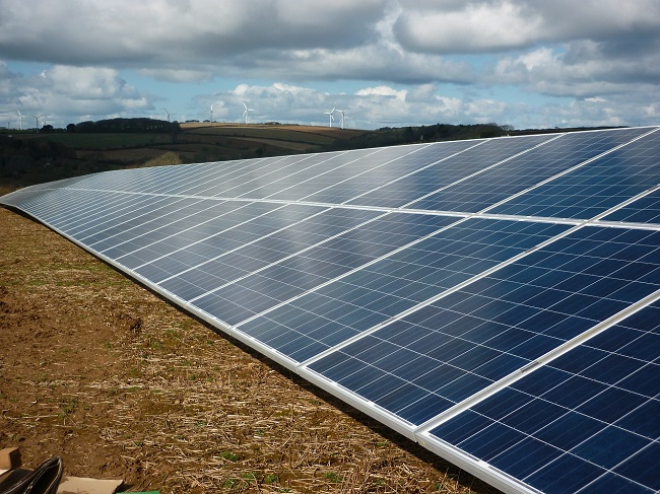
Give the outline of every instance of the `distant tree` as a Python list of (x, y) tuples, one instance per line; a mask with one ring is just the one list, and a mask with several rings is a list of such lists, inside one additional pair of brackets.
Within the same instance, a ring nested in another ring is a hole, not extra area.
[(72, 123), (71, 123), (66, 126), (67, 133), (68, 132), (75, 132), (76, 130), (76, 125)]
[(171, 122), (146, 118), (116, 118), (114, 119), (102, 120), (94, 122), (83, 122), (76, 125), (76, 132), (111, 133), (161, 133), (178, 132), (180, 128), (179, 122)]

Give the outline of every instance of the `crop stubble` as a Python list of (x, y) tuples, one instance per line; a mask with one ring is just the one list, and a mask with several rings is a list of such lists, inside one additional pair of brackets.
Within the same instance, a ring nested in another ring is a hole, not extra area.
[(0, 207), (0, 429), (0, 448), (20, 445), (25, 464), (32, 467), (51, 455), (63, 455), (66, 474), (100, 478), (122, 478), (135, 490), (159, 489), (164, 493), (243, 492), (400, 492), (491, 493), (492, 489), (427, 452), (239, 344), (217, 334), (43, 226)]

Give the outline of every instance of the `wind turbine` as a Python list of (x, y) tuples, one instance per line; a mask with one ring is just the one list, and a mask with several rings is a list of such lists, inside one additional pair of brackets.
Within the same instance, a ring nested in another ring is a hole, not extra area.
[(213, 109), (214, 103), (212, 103), (210, 109), (210, 123), (213, 123)]
[(19, 126), (19, 130), (22, 130), (22, 119), (23, 117), (20, 111), (17, 110), (17, 112), (19, 116), (18, 120)]
[(35, 132), (38, 132), (39, 126), (39, 118), (40, 118), (44, 116), (43, 114), (38, 116), (34, 115), (30, 115), (35, 118), (35, 123), (36, 127), (35, 128)]
[(341, 129), (344, 129), (344, 126), (345, 114), (344, 110), (336, 110), (340, 113), (341, 117), (340, 122)]
[(168, 112), (168, 110), (164, 108), (165, 111), (167, 115), (168, 121), (169, 123), (170, 121), (170, 117), (174, 115), (175, 115), (177, 114), (172, 114)]
[(336, 106), (335, 108), (334, 106), (332, 110), (328, 112), (325, 112), (323, 113), (329, 115), (329, 127), (332, 128), (332, 123), (334, 119), (333, 114), (336, 110)]
[(252, 109), (248, 108), (244, 101), (243, 103), (245, 109), (243, 115), (245, 118), (245, 124), (247, 125), (249, 122), (249, 112), (255, 111)]

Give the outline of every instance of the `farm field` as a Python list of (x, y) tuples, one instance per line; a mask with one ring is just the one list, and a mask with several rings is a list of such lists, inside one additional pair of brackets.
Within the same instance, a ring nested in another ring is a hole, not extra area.
[(63, 456), (66, 474), (102, 478), (124, 478), (132, 491), (159, 490), (163, 493), (252, 492), (354, 492), (358, 493), (425, 492), (492, 494), (491, 488), (251, 351), (186, 315), (43, 226), (6, 209), (0, 208), (0, 333), (0, 448), (20, 446), (26, 466), (33, 467), (51, 455)]
[(134, 147), (156, 146), (162, 144), (167, 143), (172, 141), (171, 136), (167, 134), (141, 133), (102, 133), (98, 134), (88, 133), (57, 133), (53, 134), (33, 134), (21, 135), (22, 138), (29, 138), (47, 140), (55, 142), (76, 149), (104, 149)]

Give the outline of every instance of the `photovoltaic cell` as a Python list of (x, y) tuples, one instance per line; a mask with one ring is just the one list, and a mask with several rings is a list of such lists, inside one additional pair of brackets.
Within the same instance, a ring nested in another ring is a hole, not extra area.
[[(408, 153), (398, 159), (393, 159), (382, 164), (357, 174), (353, 174), (338, 183), (331, 185), (317, 192), (302, 198), (306, 201), (316, 202), (339, 203), (350, 202), (351, 199), (364, 195), (385, 184), (398, 180), (402, 177), (434, 163), (477, 145), (482, 141), (457, 141), (452, 143), (432, 144), (425, 147), (417, 146), (407, 147)], [(391, 203), (383, 203), (382, 206), (391, 206)], [(361, 204), (359, 200), (355, 204)]]
[(610, 150), (646, 132), (648, 129), (632, 129), (622, 132), (600, 131), (602, 132), (568, 134), (502, 163), (462, 182), (446, 188), (421, 200), (407, 206), (411, 208), (452, 211), (480, 211), (586, 160)]
[(548, 238), (565, 230), (566, 226), (490, 220), (468, 220), (438, 233), (427, 239), (309, 293), (253, 320), (238, 326), (240, 330), (268, 344), (273, 336), (285, 332), (297, 341), (290, 351), (275, 347), (298, 361), (305, 360), (330, 347), (346, 340), (446, 290)]
[[(422, 308), (311, 365), (312, 369), (413, 424), (419, 425), (538, 358), (660, 288), (660, 232), (589, 227), (581, 229)], [(416, 397), (414, 401), (397, 399), (403, 394)]]
[[(279, 251), (281, 256), (286, 256), (286, 248), (295, 249), (295, 243), (288, 241), (283, 231), (297, 224), (293, 231), (306, 231), (312, 239), (314, 229), (333, 228), (333, 219), (338, 225), (334, 225), (335, 229), (342, 228), (334, 215), (319, 216), (327, 209), (311, 206), (291, 205), (281, 206), (249, 203), (244, 206), (196, 227), (191, 231), (181, 232), (181, 241), (171, 239), (152, 245), (148, 249), (158, 255), (151, 261), (134, 268), (137, 273), (158, 283), (186, 272), (186, 278), (180, 276), (180, 282), (195, 279), (195, 273), (213, 274), (219, 265), (231, 264), (231, 259), (224, 263), (220, 258), (238, 250), (254, 249), (255, 244), (265, 244), (271, 252)], [(172, 280), (165, 288), (180, 297), (180, 292), (174, 288), (179, 284), (179, 280)], [(220, 281), (216, 280), (215, 284), (208, 285), (206, 291), (217, 288)], [(261, 267), (258, 262), (263, 262), (256, 258), (251, 262), (254, 268)], [(182, 248), (175, 248), (180, 244), (184, 244)], [(378, 213), (364, 212), (373, 215)], [(244, 257), (251, 257), (245, 253)], [(287, 244), (278, 248), (283, 243)]]
[(626, 222), (647, 223), (660, 224), (660, 191), (655, 191), (650, 193), (626, 206), (616, 210), (603, 218), (604, 221), (615, 221)]
[[(432, 436), (455, 445), (534, 487), (548, 493), (626, 492), (635, 493), (657, 492), (660, 488), (660, 478), (657, 474), (660, 450), (657, 446), (660, 433), (660, 306), (654, 304), (600, 334), (456, 417), (429, 431)], [(565, 476), (562, 472), (573, 471), (580, 475)]]
[[(303, 232), (300, 237), (285, 230), (283, 233), (296, 238), (300, 243), (301, 256), (295, 256), (219, 289), (193, 302), (199, 308), (234, 325), (283, 302), (313, 289), (367, 262), (432, 233), (457, 219), (446, 217), (392, 213), (376, 219), (340, 236), (321, 243), (324, 239), (317, 239), (318, 248), (311, 244), (309, 236)], [(339, 255), (332, 251), (333, 246), (342, 249), (343, 253)], [(297, 333), (291, 332), (292, 338), (298, 338)], [(301, 251), (306, 247), (311, 247), (309, 251)], [(296, 252), (290, 248), (285, 252)], [(331, 254), (326, 259), (323, 254)]]
[[(542, 143), (551, 140), (553, 136), (531, 136), (517, 139), (510, 139), (504, 138), (485, 141), (455, 156), (444, 157), (437, 163), (424, 168), (414, 173), (406, 175), (391, 183), (386, 183), (370, 192), (362, 195), (348, 202), (350, 204), (379, 207), (401, 207), (437, 190), (453, 183), (485, 168)], [(444, 148), (442, 144), (436, 146), (440, 150)]]
[[(341, 155), (339, 166), (329, 167), (327, 162), (323, 163), (322, 169), (306, 170), (298, 174), (285, 177), (279, 182), (267, 185), (260, 190), (243, 195), (246, 197), (262, 197), (274, 200), (300, 200), (311, 195), (343, 181), (357, 174), (367, 172), (381, 166), (385, 163), (405, 157), (416, 150), (415, 146), (398, 146), (390, 148), (383, 148), (376, 150), (362, 150), (359, 155), (348, 153)], [(336, 204), (340, 201), (332, 201)]]
[(230, 180), (219, 183), (213, 183), (200, 193), (207, 195), (234, 197), (244, 196), (252, 191), (251, 197), (260, 198), (265, 194), (257, 192), (264, 187), (271, 187), (278, 191), (292, 182), (292, 177), (302, 180), (304, 176), (317, 174), (323, 171), (333, 170), (340, 167), (353, 160), (374, 152), (374, 150), (366, 150), (355, 156), (348, 155), (344, 152), (338, 153), (327, 153), (302, 156), (294, 156), (278, 160), (266, 166), (256, 166), (247, 170)]
[(660, 488), (657, 466), (660, 456), (660, 206), (660, 138), (656, 127), (460, 141), (105, 172), (26, 188), (0, 198), (0, 203), (20, 209), (204, 319), (506, 492), (657, 492)]
[(660, 134), (654, 132), (560, 177), (506, 202), (490, 211), (494, 213), (552, 217), (577, 218), (585, 219), (592, 218), (660, 183)]

